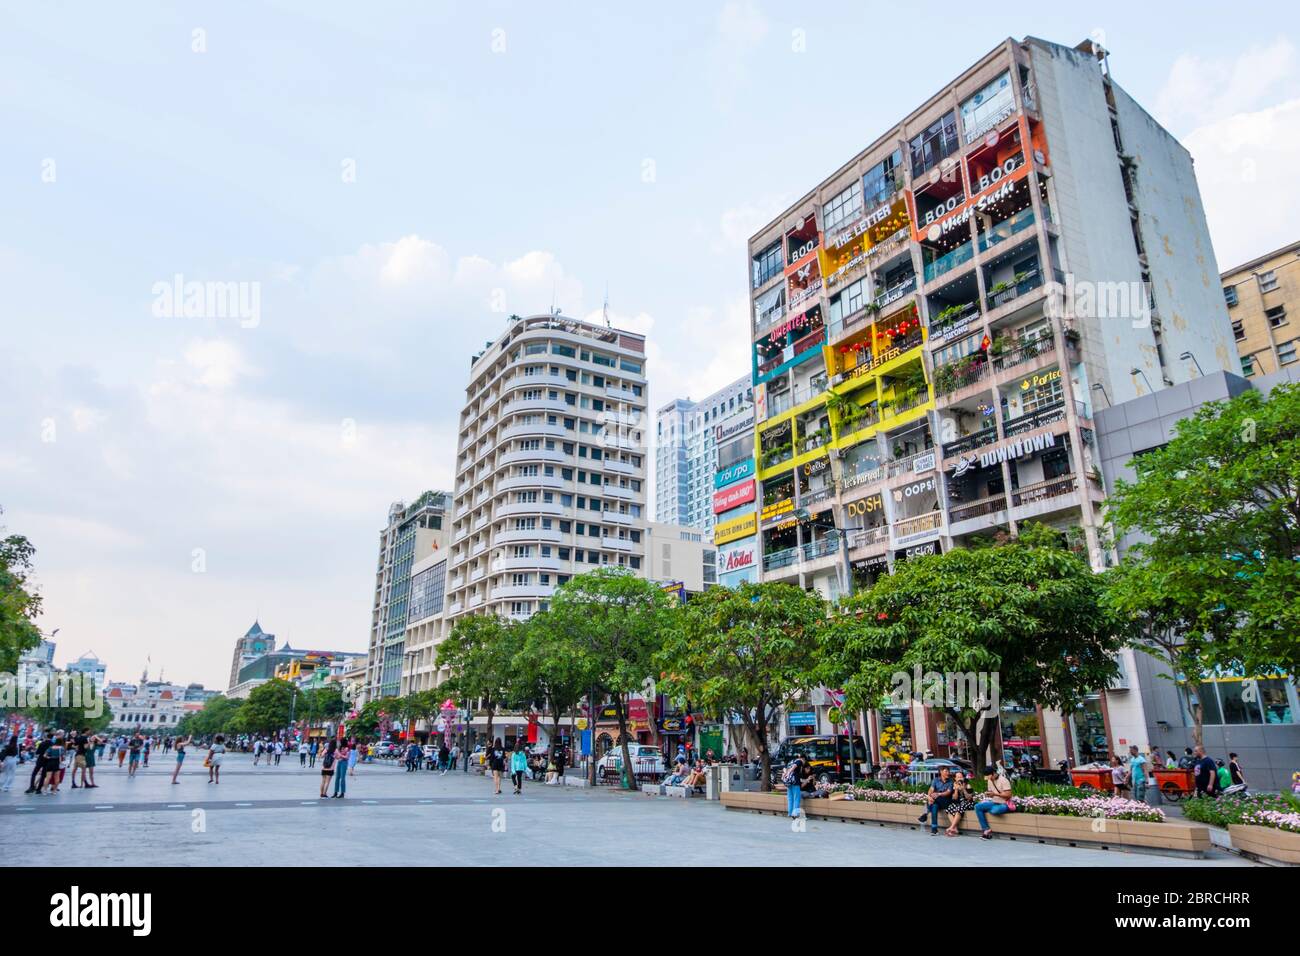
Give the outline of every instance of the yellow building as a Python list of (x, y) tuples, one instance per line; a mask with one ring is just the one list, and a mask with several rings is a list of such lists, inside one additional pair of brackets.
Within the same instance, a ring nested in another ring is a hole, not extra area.
[(1297, 361), (1297, 348), (1300, 343), (1300, 240), (1224, 272), (1221, 278), (1244, 377), (1270, 374)]

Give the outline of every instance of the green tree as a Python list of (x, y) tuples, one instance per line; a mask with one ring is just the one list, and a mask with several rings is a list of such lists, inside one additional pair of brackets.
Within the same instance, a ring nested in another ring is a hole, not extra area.
[(769, 726), (776, 711), (816, 682), (813, 675), (818, 659), (819, 635), (826, 623), (827, 608), (820, 595), (786, 583), (743, 584), (735, 589), (713, 587), (691, 601), (677, 614), (677, 626), (669, 630), (654, 660), (665, 692), (686, 698), (705, 712), (730, 714), (739, 719), (758, 742), (764, 791), (770, 789), (771, 756), (767, 745)]
[(516, 623), (494, 615), (470, 615), (460, 619), (437, 649), (437, 665), (449, 667), (452, 672), (450, 680), (442, 685), (443, 690), (465, 701), (472, 707), (475, 701), (484, 709), (487, 720), (487, 740), (492, 742), (494, 716), (500, 703), (509, 697), (514, 679), (514, 661), (520, 647), (522, 632)]
[(244, 702), (219, 695), (208, 700), (200, 711), (184, 716), (177, 725), (176, 732), (178, 736), (188, 736), (209, 737), (219, 733), (229, 733), (232, 729), (234, 720)]
[(41, 611), (41, 598), (31, 583), (35, 548), (24, 536), (15, 534), (0, 538), (0, 672), (14, 673), (22, 653), (40, 644), (41, 636), (35, 622)]
[[(550, 610), (555, 625), (572, 635), (574, 652), (581, 657), (580, 666), (590, 677), (595, 691), (608, 697), (613, 704), (618, 725), (626, 788), (635, 789), (629, 747), (627, 704), (630, 695), (643, 690), (654, 669), (653, 656), (673, 626), (674, 601), (656, 584), (638, 577), (626, 569), (609, 567), (574, 577), (555, 591)], [(592, 701), (593, 721), (597, 702)]]
[(1136, 482), (1119, 481), (1108, 503), (1108, 517), (1118, 533), (1137, 537), (1123, 560), (1146, 568), (1145, 575), (1124, 578), (1125, 609), (1141, 607), (1143, 593), (1162, 608), (1160, 617), (1203, 644), (1204, 663), (1250, 674), (1300, 670), (1300, 533), (1300, 385), (1281, 385), (1267, 397), (1251, 390), (1225, 402), (1209, 403), (1178, 424), (1169, 444), (1135, 459)]
[(235, 722), (238, 731), (254, 733), (269, 733), (283, 729), (289, 724), (293, 697), (299, 692), (290, 682), (277, 678), (260, 685), (252, 690), (240, 709)]
[(395, 698), (388, 697), (369, 701), (357, 710), (357, 716), (346, 721), (347, 734), (359, 738), (377, 737), (385, 717), (390, 716), (393, 712)]
[[(1030, 527), (1020, 540), (976, 550), (962, 549), (903, 562), (870, 589), (846, 599), (822, 638), (822, 682), (845, 689), (846, 707), (857, 710), (877, 707), (886, 695), (913, 697), (950, 715), (968, 743), (977, 774), (981, 774), (997, 723), (996, 701), (1006, 699), (1068, 709), (1088, 692), (1107, 685), (1119, 671), (1113, 655), (1124, 644), (1117, 623), (1102, 601), (1103, 580), (1080, 557), (1059, 546), (1058, 535)], [(921, 689), (910, 685), (917, 673), (944, 675), (938, 694), (924, 675)]]
[(337, 684), (329, 684), (300, 693), (297, 704), (297, 717), (307, 722), (308, 726), (317, 726), (323, 723), (337, 721), (349, 711), (350, 707), (343, 694), (342, 688)]
[(559, 737), (561, 720), (564, 714), (572, 712), (594, 682), (587, 657), (582, 654), (573, 634), (549, 611), (539, 611), (523, 624), (522, 648), (515, 662), (516, 681), (511, 694), (517, 702), (539, 704), (550, 717), (552, 739)]

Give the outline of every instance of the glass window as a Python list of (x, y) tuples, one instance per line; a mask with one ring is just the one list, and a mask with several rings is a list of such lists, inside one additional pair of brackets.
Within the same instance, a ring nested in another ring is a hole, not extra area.
[(1280, 365), (1288, 365), (1294, 363), (1296, 359), (1297, 339), (1278, 346), (1278, 357)]
[[(1218, 681), (1218, 688), (1224, 724), (1259, 724), (1263, 723), (1257, 691), (1253, 682), (1239, 681)], [(1244, 693), (1248, 685), (1252, 691), (1248, 694)]]
[(863, 208), (861, 183), (855, 179), (850, 185), (827, 202), (823, 209), (823, 232), (828, 233), (837, 228), (842, 224), (856, 217)]
[(1003, 74), (961, 104), (962, 125), (965, 132), (965, 140), (969, 143), (989, 130), (1014, 110), (1014, 100), (1008, 72)]
[(958, 143), (955, 114), (949, 112), (937, 120), (921, 134), (912, 139), (910, 144), (913, 179), (929, 170), (957, 149)]
[(864, 205), (873, 207), (885, 201), (896, 191), (898, 182), (901, 177), (901, 150), (896, 150), (891, 156), (887, 157), (867, 172), (863, 178), (863, 187)]
[(781, 241), (777, 239), (753, 258), (753, 285), (756, 289), (781, 272), (783, 268), (781, 245)]
[(1275, 271), (1270, 270), (1258, 275), (1258, 279), (1261, 292), (1268, 292), (1277, 288), (1277, 279)]

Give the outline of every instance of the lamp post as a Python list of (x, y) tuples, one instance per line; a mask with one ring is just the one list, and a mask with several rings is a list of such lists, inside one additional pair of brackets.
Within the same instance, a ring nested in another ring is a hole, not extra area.
[(1137, 367), (1133, 367), (1130, 371), (1130, 374), (1135, 375), (1141, 375), (1145, 382), (1149, 392), (1153, 392), (1154, 390), (1150, 384), (1149, 379), (1143, 370)]
[(1178, 357), (1183, 361), (1191, 360), (1195, 364), (1199, 377), (1204, 377), (1204, 373), (1199, 364), (1199, 362), (1191, 351), (1185, 351)]
[(1092, 389), (1095, 391), (1100, 391), (1105, 398), (1108, 404), (1108, 407), (1113, 406), (1111, 400), (1102, 383), (1098, 382), (1093, 384)]

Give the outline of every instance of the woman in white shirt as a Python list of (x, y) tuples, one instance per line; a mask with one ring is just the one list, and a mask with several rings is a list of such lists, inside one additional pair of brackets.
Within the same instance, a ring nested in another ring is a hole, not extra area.
[(209, 768), (209, 783), (219, 784), (219, 773), (222, 757), (226, 751), (223, 735), (217, 735), (208, 750), (207, 761)]

